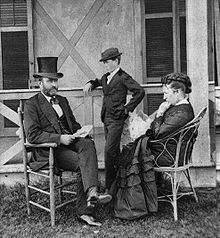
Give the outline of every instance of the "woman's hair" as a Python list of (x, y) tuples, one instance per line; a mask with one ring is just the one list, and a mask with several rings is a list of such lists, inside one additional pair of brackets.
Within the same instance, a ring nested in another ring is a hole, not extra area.
[(161, 78), (161, 83), (164, 84), (170, 85), (172, 88), (177, 89), (181, 89), (185, 94), (191, 93), (192, 89), (191, 88), (192, 84), (190, 79), (186, 74), (182, 73), (171, 73), (166, 75)]

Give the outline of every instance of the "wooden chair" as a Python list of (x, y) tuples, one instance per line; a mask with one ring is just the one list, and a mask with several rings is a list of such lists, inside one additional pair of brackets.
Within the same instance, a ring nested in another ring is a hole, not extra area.
[[(195, 190), (192, 184), (190, 172), (190, 167), (193, 167), (191, 156), (194, 144), (196, 140), (201, 119), (203, 118), (206, 112), (207, 108), (205, 106), (198, 114), (193, 120), (175, 132), (170, 135), (158, 140), (151, 141), (151, 143), (155, 143), (160, 144), (163, 149), (157, 158), (165, 152), (172, 157), (174, 162), (173, 166), (169, 167), (156, 167), (153, 169), (157, 172), (161, 172), (170, 179), (171, 183), (171, 190), (173, 190), (168, 193), (164, 193), (163, 191), (160, 191), (162, 196), (158, 196), (158, 201), (164, 201), (172, 203), (174, 214), (174, 220), (176, 221), (178, 220), (177, 211), (177, 200), (183, 196), (193, 194), (195, 198), (196, 202), (198, 202), (198, 198)], [(188, 192), (181, 191), (179, 190), (182, 177), (184, 174), (190, 186), (190, 191)], [(167, 148), (167, 144), (170, 142), (176, 144), (176, 154), (174, 158)]]
[[(76, 201), (76, 192), (67, 190), (64, 190), (64, 187), (70, 186), (74, 184), (76, 179), (75, 180), (72, 178), (71, 182), (67, 182), (63, 183), (63, 171), (58, 174), (55, 174), (54, 157), (54, 149), (58, 145), (55, 143), (31, 144), (26, 141), (23, 122), (23, 118), (22, 105), (20, 105), (18, 109), (19, 120), (20, 124), (19, 134), (22, 141), (24, 173), (25, 185), (26, 199), (28, 215), (32, 214), (31, 213), (31, 205), (35, 206), (49, 212), (51, 217), (51, 223), (52, 227), (55, 226), (55, 214), (56, 210), (64, 206)], [(49, 148), (49, 165), (48, 169), (34, 171), (29, 167), (28, 162), (28, 154), (32, 150), (40, 147)], [(48, 181), (49, 179), (49, 187), (43, 188), (39, 188), (31, 179), (32, 175), (41, 177), (39, 178), (44, 178)], [(49, 198), (49, 206), (46, 206), (41, 203), (37, 201), (33, 201), (32, 197), (36, 197), (36, 193), (47, 195)], [(64, 193), (68, 193), (71, 194), (70, 198), (64, 202), (63, 197)], [(76, 173), (72, 174), (76, 177)], [(58, 204), (55, 203), (59, 200)]]

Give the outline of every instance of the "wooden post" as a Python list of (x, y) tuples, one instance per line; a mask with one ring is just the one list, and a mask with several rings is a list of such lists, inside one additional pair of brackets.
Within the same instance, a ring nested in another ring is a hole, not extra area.
[[(186, 10), (186, 15), (187, 57), (187, 62), (188, 74), (192, 81), (192, 92), (190, 95), (190, 100), (195, 110), (195, 115), (203, 107), (208, 106), (209, 102), (209, 93), (208, 82), (209, 78), (208, 67), (208, 31), (207, 0), (199, 0), (199, 5), (197, 0), (189, 0), (191, 1), (186, 1), (187, 5)], [(193, 152), (193, 161), (195, 165), (202, 166), (206, 166), (211, 165), (210, 158), (210, 144), (209, 121), (209, 117), (207, 113), (201, 123), (199, 134), (196, 145)]]
[(95, 136), (94, 123), (94, 115), (93, 100), (93, 96), (84, 96), (84, 123), (85, 125), (92, 124), (93, 126), (93, 132), (92, 130), (93, 137)]
[(216, 186), (216, 170), (211, 149), (211, 139), (215, 141), (215, 135), (211, 135), (210, 126), (213, 122), (210, 116), (213, 112), (211, 110), (210, 103), (212, 99), (209, 90), (209, 83), (213, 81), (213, 48), (212, 41), (213, 43), (212, 34), (213, 30), (211, 26), (212, 16), (210, 13), (211, 4), (213, 4), (213, 0), (188, 0), (186, 3), (186, 25), (187, 59), (187, 72), (192, 81), (192, 92), (190, 95), (190, 99), (196, 115), (202, 107), (208, 106), (208, 111), (201, 123), (197, 140), (197, 142), (194, 148), (192, 157), (195, 168), (194, 170), (194, 186)]
[(214, 0), (215, 20), (215, 36), (216, 52), (217, 69), (217, 73), (218, 85), (220, 85), (220, 11), (219, 0)]

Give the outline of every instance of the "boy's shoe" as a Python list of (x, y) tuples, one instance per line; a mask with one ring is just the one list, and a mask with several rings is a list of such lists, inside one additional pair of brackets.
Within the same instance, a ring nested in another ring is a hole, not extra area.
[(88, 189), (87, 196), (87, 207), (96, 207), (94, 206), (98, 203), (103, 204), (109, 203), (112, 199), (112, 196), (109, 194), (108, 193), (100, 194), (97, 193), (97, 189), (96, 187), (92, 187)]
[(97, 187), (94, 186), (94, 187), (89, 188), (87, 194), (87, 207), (91, 207), (91, 208), (95, 207), (95, 206), (97, 203), (98, 202), (98, 198)]
[(112, 199), (112, 196), (109, 194), (105, 193), (103, 194), (99, 194), (98, 197), (98, 203), (103, 204), (109, 203)]

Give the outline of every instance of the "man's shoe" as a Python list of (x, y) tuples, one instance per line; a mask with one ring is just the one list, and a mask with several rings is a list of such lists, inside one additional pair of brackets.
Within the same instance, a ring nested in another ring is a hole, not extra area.
[(98, 203), (103, 204), (109, 203), (112, 199), (112, 196), (110, 194), (104, 193), (106, 194), (99, 194), (98, 199)]
[(94, 208), (96, 205), (98, 201), (98, 196), (92, 196), (88, 198), (87, 201), (87, 207), (90, 208)]
[(98, 199), (97, 189), (94, 185), (94, 187), (89, 188), (87, 194), (87, 207), (91, 207), (91, 208), (95, 207), (96, 203), (97, 205)]
[(80, 219), (78, 220), (82, 221), (88, 225), (93, 226), (99, 226), (103, 225), (99, 222), (96, 222), (92, 216), (88, 215), (82, 215), (77, 217)]

